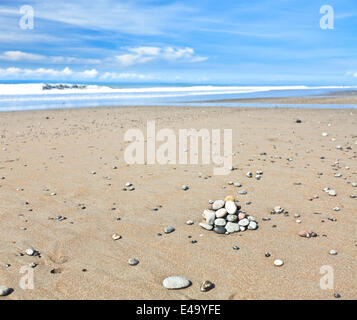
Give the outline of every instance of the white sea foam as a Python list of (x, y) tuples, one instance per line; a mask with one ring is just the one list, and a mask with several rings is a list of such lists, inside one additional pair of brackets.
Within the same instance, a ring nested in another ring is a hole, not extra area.
[(119, 93), (123, 94), (130, 93), (136, 94), (137, 93), (183, 93), (199, 95), (204, 94), (215, 94), (224, 93), (228, 94), (233, 93), (248, 93), (269, 91), (276, 90), (295, 90), (318, 89), (323, 89), (356, 88), (354, 87), (330, 86), (323, 87), (294, 86), (215, 86), (205, 86), (159, 87), (133, 88), (112, 88), (108, 86), (88, 85), (84, 89), (71, 88), (67, 88), (63, 90), (59, 89), (43, 90), (45, 83), (30, 83), (26, 84), (0, 84), (0, 96), (42, 95), (53, 95), (80, 94), (87, 93), (85, 94), (102, 93)]
[(322, 90), (326, 92), (333, 89), (355, 89), (357, 87), (347, 86), (298, 86), (219, 86), (215, 85), (199, 86), (176, 86), (178, 87), (167, 86), (155, 87), (151, 86), (136, 88), (114, 88), (102, 85), (80, 85), (62, 84), (29, 83), (27, 84), (0, 84), (0, 111), (15, 110), (21, 110), (42, 108), (48, 104), (48, 108), (78, 107), (89, 106), (120, 105), (146, 104), (153, 105), (163, 103), (173, 104), (179, 102), (183, 103), (204, 101), (208, 99), (224, 99), (225, 95), (230, 98), (245, 95), (253, 96), (260, 93), (278, 91), (284, 91), (288, 95), (297, 94), (312, 90)]

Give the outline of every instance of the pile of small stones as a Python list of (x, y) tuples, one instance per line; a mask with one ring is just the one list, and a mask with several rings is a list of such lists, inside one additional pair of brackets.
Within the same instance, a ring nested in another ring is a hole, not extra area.
[(241, 211), (241, 206), (239, 206), (237, 202), (233, 196), (228, 196), (223, 200), (210, 201), (210, 206), (204, 210), (202, 215), (204, 219), (199, 225), (204, 229), (211, 231), (212, 230), (219, 234), (229, 234), (237, 232), (244, 231), (247, 229), (254, 230), (258, 228), (258, 224), (255, 220), (253, 216), (248, 216), (245, 212)]

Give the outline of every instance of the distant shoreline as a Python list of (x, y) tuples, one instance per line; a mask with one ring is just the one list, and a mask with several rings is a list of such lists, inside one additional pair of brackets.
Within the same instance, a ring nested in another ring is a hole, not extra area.
[(324, 104), (335, 105), (357, 105), (357, 89), (352, 91), (332, 92), (322, 95), (317, 95), (301, 97), (298, 96), (294, 97), (281, 97), (251, 98), (229, 99), (223, 99), (202, 101), (199, 103), (251, 103), (270, 104), (274, 103), (279, 104), (287, 104), (310, 105), (320, 105)]

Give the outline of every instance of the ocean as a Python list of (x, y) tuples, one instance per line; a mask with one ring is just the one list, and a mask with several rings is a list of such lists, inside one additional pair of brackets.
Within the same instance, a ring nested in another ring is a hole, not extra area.
[[(300, 96), (319, 95), (348, 90), (356, 90), (357, 86), (254, 86), (214, 85), (177, 85), (155, 84), (136, 85), (96, 84), (71, 84), (65, 83), (61, 84), (47, 83), (1, 83), (0, 88), (0, 111), (44, 110), (51, 109), (116, 106), (197, 106), (258, 107), (291, 107), (292, 105), (245, 103), (205, 102), (214, 100), (246, 98), (293, 97)], [(342, 106), (338, 105), (301, 105), (301, 107), (328, 108), (344, 107), (357, 109), (357, 105)]]

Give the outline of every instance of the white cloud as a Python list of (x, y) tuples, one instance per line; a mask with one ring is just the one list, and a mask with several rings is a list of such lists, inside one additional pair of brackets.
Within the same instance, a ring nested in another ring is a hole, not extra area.
[[(35, 10), (35, 16), (40, 19), (73, 25), (95, 30), (107, 30), (130, 34), (143, 35), (158, 35), (163, 34), (166, 30), (177, 26), (178, 22), (177, 16), (186, 16), (187, 13), (192, 12), (191, 8), (185, 5), (178, 3), (161, 4), (151, 5), (145, 1), (129, 1), (107, 0), (89, 2), (86, 0), (79, 0), (70, 2), (63, 0), (52, 1), (32, 0), (31, 2)], [(8, 6), (3, 9), (12, 8)], [(15, 12), (13, 14), (19, 14)]]
[(81, 73), (84, 77), (93, 78), (97, 76), (98, 75), (98, 71), (94, 69), (90, 69), (92, 70), (87, 70)]
[(29, 53), (21, 51), (6, 51), (2, 54), (0, 54), (0, 60), (13, 61), (23, 61), (40, 62), (55, 63), (53, 64), (60, 63), (70, 63), (91, 64), (98, 64), (101, 62), (99, 59), (95, 59), (79, 58), (74, 57), (52, 56), (48, 56), (37, 54)]
[(209, 58), (196, 55), (193, 48), (188, 47), (176, 49), (172, 47), (167, 47), (163, 48), (157, 47), (137, 47), (133, 48), (128, 48), (127, 51), (129, 52), (115, 57), (117, 61), (122, 66), (126, 67), (137, 64), (142, 64), (154, 60), (178, 61), (189, 62), (199, 62), (207, 60)]
[(121, 73), (109, 72), (105, 72), (101, 77), (101, 79), (106, 80), (146, 80), (153, 79), (154, 77), (150, 75), (146, 75), (134, 73)]
[(86, 70), (82, 72), (76, 72), (67, 67), (61, 70), (59, 70), (48, 68), (26, 69), (14, 67), (10, 67), (5, 69), (0, 68), (0, 77), (4, 79), (38, 79), (36, 78), (45, 79), (50, 79), (54, 78), (56, 79), (77, 78), (82, 79), (93, 78), (97, 77), (98, 71), (94, 69), (90, 70)]
[(30, 61), (40, 61), (45, 59), (46, 57), (42, 55), (36, 54), (27, 53), (20, 51), (7, 51), (0, 55), (0, 59), (10, 61), (19, 61), (23, 60)]
[(72, 80), (74, 79), (83, 80), (90, 79), (113, 80), (151, 80), (155, 78), (150, 75), (139, 74), (134, 72), (133, 73), (129, 72), (118, 73), (114, 72), (106, 72), (102, 74), (95, 69), (86, 70), (82, 71), (74, 71), (67, 67), (63, 69), (58, 70), (50, 68), (40, 68), (34, 69), (24, 68), (10, 67), (5, 69), (0, 67), (0, 79), (30, 79), (28, 80), (36, 79), (47, 80), (45, 79), (63, 80), (68, 79)]

